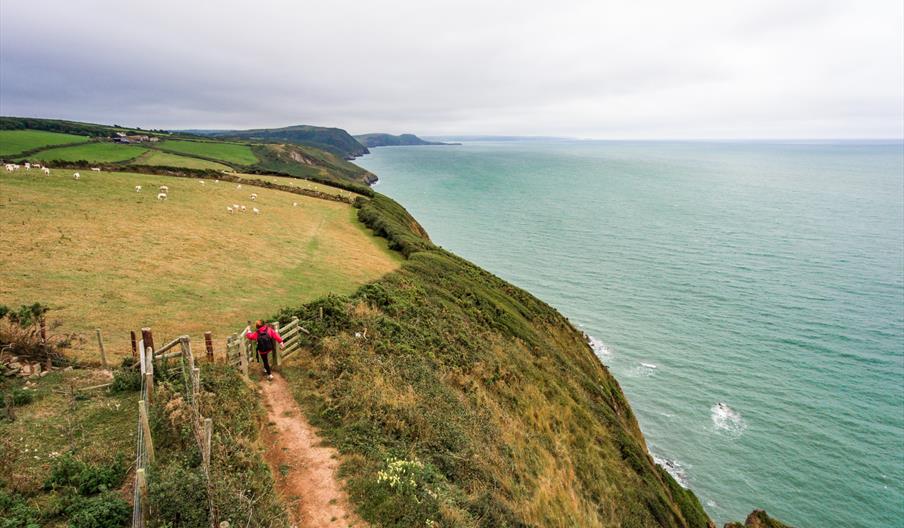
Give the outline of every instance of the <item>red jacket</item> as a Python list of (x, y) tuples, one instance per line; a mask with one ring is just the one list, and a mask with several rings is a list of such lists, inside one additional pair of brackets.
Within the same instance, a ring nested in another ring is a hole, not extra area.
[[(276, 330), (269, 326), (270, 325), (266, 325), (262, 328), (266, 330), (268, 335), (272, 338), (278, 343), (283, 343), (283, 340), (276, 331)], [(260, 330), (259, 328), (258, 331), (250, 332), (246, 333), (246, 338), (256, 341), (258, 338), (258, 334)], [(264, 354), (270, 351), (259, 351)]]

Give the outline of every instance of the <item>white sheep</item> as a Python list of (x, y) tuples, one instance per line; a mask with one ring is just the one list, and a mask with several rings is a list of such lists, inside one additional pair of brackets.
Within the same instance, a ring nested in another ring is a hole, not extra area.
[(159, 188), (159, 192), (166, 193), (167, 193), (169, 189), (168, 186), (164, 185), (161, 185)]
[(220, 181), (221, 180), (215, 179), (215, 183), (219, 183)]
[(101, 170), (101, 168), (97, 167), (93, 167), (89, 170), (96, 172), (100, 172)]
[(135, 191), (137, 192), (141, 192), (142, 188), (142, 186), (140, 185), (136, 185), (135, 187)]
[(167, 195), (168, 194), (160, 192), (162, 193), (158, 193), (157, 198), (159, 201), (163, 201), (167, 199)]
[(227, 206), (226, 208), (228, 213), (233, 213), (234, 211), (234, 210), (231, 206)]
[(256, 201), (257, 197), (257, 195), (256, 193), (252, 193), (250, 196), (250, 198), (252, 201)]
[(298, 202), (293, 202), (293, 207), (297, 207), (298, 206)]
[(28, 162), (25, 162), (24, 164), (26, 171), (30, 170), (31, 166), (32, 165)]
[(237, 190), (240, 190), (242, 187), (241, 183), (240, 185), (239, 183), (236, 187)]
[(246, 206), (242, 205), (241, 205), (240, 209), (242, 210), (240, 211), (244, 213), (247, 212)]
[(240, 205), (238, 204), (232, 204), (232, 206), (235, 210), (239, 210), (240, 209)]
[(50, 169), (45, 167), (42, 167), (42, 171), (44, 174), (49, 175), (50, 173)]
[(204, 185), (205, 183), (205, 181), (204, 180), (200, 180), (200, 184)]
[(80, 174), (77, 172), (76, 171), (73, 175), (73, 177), (75, 180), (79, 180), (80, 178)]
[(254, 214), (260, 214), (260, 210), (259, 209), (255, 207), (256, 208), (252, 208), (253, 215)]
[(11, 172), (15, 170), (14, 166), (11, 164), (7, 164), (9, 163), (5, 164), (5, 169), (7, 172)]

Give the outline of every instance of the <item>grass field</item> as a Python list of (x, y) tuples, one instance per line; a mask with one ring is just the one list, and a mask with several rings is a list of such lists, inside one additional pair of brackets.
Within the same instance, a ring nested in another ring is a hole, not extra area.
[[(245, 321), (272, 314), (282, 306), (316, 298), (330, 292), (346, 294), (400, 266), (400, 257), (356, 220), (356, 210), (345, 204), (247, 186), (238, 191), (233, 184), (163, 176), (83, 171), (81, 180), (73, 181), (70, 170), (53, 170), (50, 176), (19, 172), (0, 175), (0, 291), (0, 303), (13, 306), (40, 301), (53, 307), (47, 318), (62, 322), (60, 331), (77, 332), (85, 338), (77, 348), (97, 358), (92, 329), (103, 328), (111, 356), (129, 353), (128, 331), (150, 325), (160, 340), (184, 334), (197, 337), (208, 329), (220, 340), (228, 332), (238, 331)], [(157, 185), (169, 185), (169, 199), (162, 203), (155, 198)], [(234, 203), (247, 205), (248, 214), (227, 214), (226, 206)], [(258, 193), (258, 201), (250, 202), (250, 192)], [(252, 205), (261, 209), (260, 215), (251, 214)], [(142, 185), (144, 190), (136, 194), (134, 185)]]
[(299, 178), (295, 178), (279, 176), (248, 174), (236, 174), (243, 178), (272, 182), (282, 185), (288, 185), (304, 189), (312, 190), (328, 194), (347, 197), (353, 199), (361, 195), (342, 189)]
[(9, 156), (33, 149), (48, 146), (57, 145), (87, 141), (88, 137), (69, 134), (58, 133), (34, 130), (0, 130), (0, 156)]
[(259, 161), (248, 145), (220, 142), (185, 141), (175, 140), (169, 140), (158, 144), (159, 148), (170, 151), (220, 160), (241, 165), (253, 165)]
[(145, 153), (148, 149), (142, 147), (105, 142), (92, 142), (84, 145), (56, 148), (41, 151), (28, 158), (45, 161), (78, 161), (83, 160), (96, 163), (114, 163), (133, 159)]
[(172, 167), (180, 167), (194, 169), (211, 169), (231, 172), (232, 168), (226, 165), (206, 160), (173, 154), (170, 153), (152, 149), (133, 161), (133, 163), (140, 165), (148, 165)]

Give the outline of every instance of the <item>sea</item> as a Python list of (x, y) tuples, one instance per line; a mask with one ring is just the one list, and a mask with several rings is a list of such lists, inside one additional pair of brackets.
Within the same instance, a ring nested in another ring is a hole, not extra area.
[(376, 190), (398, 200), (424, 225), (434, 242), (525, 289), (557, 308), (588, 336), (598, 357), (619, 380), (638, 418), (652, 456), (683, 485), (693, 490), (717, 523), (744, 519), (755, 507), (798, 527), (904, 527), (904, 141), (831, 141), (697, 142), (549, 140), (474, 141), (455, 146), (382, 147), (355, 161), (380, 177)]

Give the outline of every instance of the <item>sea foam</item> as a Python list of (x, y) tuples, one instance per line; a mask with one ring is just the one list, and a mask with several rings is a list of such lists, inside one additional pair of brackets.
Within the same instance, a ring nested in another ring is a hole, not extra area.
[(740, 414), (723, 402), (719, 402), (711, 407), (711, 419), (716, 430), (727, 434), (733, 437), (737, 437), (741, 435), (748, 426)]

